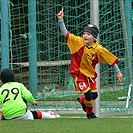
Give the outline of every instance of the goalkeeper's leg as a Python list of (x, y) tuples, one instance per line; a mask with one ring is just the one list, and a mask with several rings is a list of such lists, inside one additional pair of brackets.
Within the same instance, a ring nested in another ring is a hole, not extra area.
[(39, 111), (31, 111), (33, 115), (34, 119), (45, 119), (56, 118), (60, 118), (60, 115), (55, 113), (51, 111), (47, 112)]
[[(31, 112), (33, 115), (34, 119), (45, 119), (56, 118), (60, 118), (60, 115), (50, 111), (49, 112), (35, 111), (31, 111)], [(1, 119), (0, 120), (6, 120), (2, 114), (2, 112), (0, 112), (1, 114)]]
[[(55, 113), (51, 111), (47, 112), (39, 111), (31, 111), (33, 115), (34, 119), (42, 119), (55, 118), (60, 118), (60, 115)], [(27, 102), (23, 97), (24, 102), (27, 104)]]

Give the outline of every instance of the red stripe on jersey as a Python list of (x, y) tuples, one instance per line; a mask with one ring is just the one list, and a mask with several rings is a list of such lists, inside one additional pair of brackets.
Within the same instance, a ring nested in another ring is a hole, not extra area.
[(70, 34), (70, 32), (67, 32), (66, 37), (65, 43), (66, 42), (67, 43), (68, 38)]
[(117, 58), (112, 64), (111, 66), (114, 66), (115, 64), (116, 63), (120, 60)]
[(79, 74), (80, 72), (80, 65), (83, 53), (84, 53), (84, 46), (80, 48), (76, 53), (72, 54), (72, 57), (70, 65), (70, 73), (73, 74), (71, 73)]
[(96, 54), (96, 57), (93, 59), (92, 63), (92, 67), (95, 69), (96, 64), (98, 63), (98, 58)]

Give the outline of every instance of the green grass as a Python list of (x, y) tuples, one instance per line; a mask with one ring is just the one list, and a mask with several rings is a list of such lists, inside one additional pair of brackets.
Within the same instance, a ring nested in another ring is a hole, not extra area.
[[(130, 118), (124, 118), (124, 116), (120, 116), (123, 118), (118, 117), (112, 118), (101, 118), (94, 120), (89, 120), (86, 118), (84, 118), (84, 115), (80, 115), (76, 114), (74, 115), (71, 114), (67, 115), (60, 115), (63, 117), (59, 119), (48, 119), (29, 121), (20, 121), (22, 120), (16, 121), (0, 121), (0, 133), (133, 133), (133, 118), (131, 118), (131, 116), (128, 117)], [(81, 118), (78, 117), (80, 116)], [(76, 118), (77, 117), (79, 118)]]

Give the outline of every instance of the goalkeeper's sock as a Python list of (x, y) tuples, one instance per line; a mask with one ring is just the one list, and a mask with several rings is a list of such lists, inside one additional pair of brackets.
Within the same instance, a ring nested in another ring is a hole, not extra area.
[(38, 111), (37, 114), (37, 118), (40, 119), (45, 119), (56, 118), (60, 118), (60, 115), (56, 114), (57, 113), (51, 112), (52, 111), (46, 112)]

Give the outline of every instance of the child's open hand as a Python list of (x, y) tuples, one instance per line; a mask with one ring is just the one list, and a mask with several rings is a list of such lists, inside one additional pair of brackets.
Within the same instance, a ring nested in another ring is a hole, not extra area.
[(64, 8), (62, 7), (61, 11), (59, 12), (57, 16), (58, 16), (58, 20), (61, 21), (63, 21), (64, 12)]
[(119, 82), (122, 82), (122, 77), (123, 77), (122, 73), (117, 73), (117, 75), (116, 76)]

